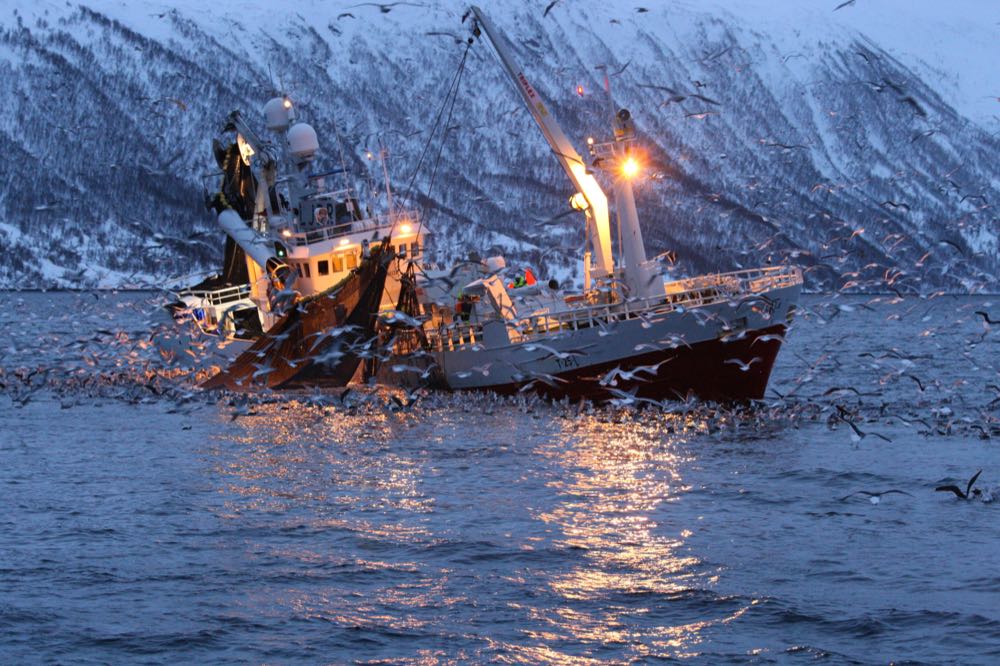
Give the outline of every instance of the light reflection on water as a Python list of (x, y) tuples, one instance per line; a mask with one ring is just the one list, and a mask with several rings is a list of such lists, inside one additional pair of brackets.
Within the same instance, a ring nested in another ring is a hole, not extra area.
[[(694, 526), (671, 515), (670, 504), (686, 491), (681, 474), (681, 464), (690, 462), (690, 455), (682, 452), (685, 435), (659, 435), (664, 419), (651, 418), (652, 423), (623, 425), (593, 419), (565, 423), (567, 431), (541, 450), (554, 464), (548, 485), (556, 491), (561, 501), (553, 510), (538, 514), (537, 519), (559, 526), (564, 545), (584, 551), (584, 560), (569, 571), (552, 577), (549, 584), (567, 603), (547, 615), (554, 634), (597, 645), (616, 644), (642, 646), (639, 655), (684, 656), (700, 641), (699, 632), (705, 626), (737, 617), (744, 609), (737, 609), (713, 619), (674, 624), (642, 621), (670, 599), (711, 584), (711, 574), (702, 568), (699, 559), (685, 552), (684, 543)], [(596, 602), (594, 611), (576, 609), (580, 602)], [(665, 417), (676, 422), (684, 417)]]
[[(249, 514), (278, 515), (279, 528), (333, 539), (332, 547), (371, 551), (369, 558), (328, 558), (307, 539), (301, 552), (286, 546), (265, 556), (285, 561), (291, 571), (336, 567), (407, 582), (370, 586), (361, 595), (344, 594), (337, 584), (281, 594), (269, 601), (296, 617), (390, 632), (440, 631), (446, 624), (424, 616), (429, 608), (441, 613), (475, 604), (465, 585), (480, 589), (498, 584), (521, 591), (503, 610), (527, 624), (493, 645), (510, 660), (525, 663), (571, 663), (609, 646), (629, 647), (635, 656), (681, 656), (693, 654), (705, 628), (739, 618), (751, 602), (712, 604), (716, 596), (709, 591), (719, 571), (708, 568), (684, 544), (697, 526), (689, 517), (674, 516), (671, 508), (686, 491), (681, 469), (692, 462), (687, 433), (700, 429), (698, 417), (668, 414), (624, 426), (597, 416), (559, 417), (545, 409), (526, 420), (503, 413), (479, 418), (480, 429), (509, 444), (488, 449), (488, 440), (465, 452), (455, 452), (455, 432), (465, 428), (465, 420), (445, 411), (408, 414), (320, 409), (294, 401), (258, 406), (256, 415), (242, 418), (216, 440), (214, 471), (223, 481), (225, 520), (239, 520)], [(484, 538), (473, 543), (484, 552), (468, 557), (461, 554), (470, 526), (452, 523), (451, 515), (478, 501), (488, 520), (473, 527)], [(546, 502), (525, 506), (520, 516), (497, 513), (489, 502), (501, 495), (505, 506), (517, 501), (519, 485), (545, 493)], [(483, 469), (484, 459), (503, 455), (503, 449), (532, 465)], [(679, 598), (686, 610), (664, 614), (664, 606)], [(549, 590), (536, 605), (523, 601), (538, 596), (539, 585)], [(501, 472), (503, 484), (492, 484), (493, 472)], [(492, 558), (510, 565), (489, 566)]]

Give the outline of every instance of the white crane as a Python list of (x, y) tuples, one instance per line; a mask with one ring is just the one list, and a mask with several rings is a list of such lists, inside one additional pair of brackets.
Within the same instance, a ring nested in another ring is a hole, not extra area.
[[(574, 206), (585, 213), (596, 262), (594, 276), (599, 280), (613, 276), (615, 268), (611, 248), (608, 198), (591, 172), (590, 166), (577, 151), (546, 106), (537, 90), (531, 85), (523, 71), (513, 60), (505, 40), (479, 8), (472, 6), (477, 28), (481, 27), (495, 50), (504, 69), (513, 82), (521, 97), (578, 192), (571, 200)], [(614, 119), (616, 142), (596, 145), (589, 141), (591, 155), (596, 157), (592, 166), (612, 167), (616, 176), (616, 210), (619, 222), (624, 281), (631, 297), (642, 298), (664, 295), (663, 282), (656, 263), (647, 261), (630, 180), (637, 171), (635, 160), (629, 155), (634, 133), (629, 112), (623, 108)], [(589, 289), (591, 272), (590, 255), (588, 251), (584, 257), (585, 286)], [(474, 32), (478, 37), (479, 31), (474, 26)]]

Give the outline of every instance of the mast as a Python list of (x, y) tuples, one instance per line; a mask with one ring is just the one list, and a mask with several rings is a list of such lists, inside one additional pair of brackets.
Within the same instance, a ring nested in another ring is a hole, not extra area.
[[(579, 192), (573, 199), (575, 208), (584, 210), (596, 260), (595, 275), (599, 279), (611, 275), (614, 269), (611, 247), (608, 199), (593, 175), (589, 173), (585, 162), (546, 107), (538, 92), (529, 82), (523, 71), (514, 61), (503, 37), (486, 18), (478, 7), (472, 6), (472, 10), (478, 23), (485, 33), (498, 56), (505, 71), (514, 83), (524, 103), (541, 130), (563, 168)], [(584, 265), (585, 276), (589, 273), (589, 265)]]
[(384, 183), (387, 200), (387, 211), (390, 216), (394, 213), (393, 206), (393, 197), (387, 165), (388, 151), (383, 144), (381, 138), (379, 138), (379, 155), (384, 178)]
[(663, 285), (658, 265), (647, 260), (633, 192), (632, 179), (640, 172), (640, 165), (631, 152), (635, 137), (635, 131), (630, 112), (623, 108), (613, 116), (614, 144), (607, 144), (613, 157), (612, 168), (621, 171), (615, 177), (615, 200), (619, 221), (619, 237), (620, 251), (625, 265), (623, 271), (625, 282), (634, 298), (645, 298), (663, 295)]

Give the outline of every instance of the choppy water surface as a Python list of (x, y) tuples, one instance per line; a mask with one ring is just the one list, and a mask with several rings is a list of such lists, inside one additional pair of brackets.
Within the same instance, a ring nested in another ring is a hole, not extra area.
[[(1000, 300), (986, 298), (884, 299), (811, 297), (779, 358), (769, 400), (749, 410), (678, 404), (667, 410), (593, 409), (477, 396), (426, 395), (411, 409), (401, 411), (385, 392), (355, 390), (343, 405), (336, 395), (302, 394), (252, 399), (194, 392), (192, 373), (209, 350), (185, 351), (155, 309), (161, 299), (146, 294), (0, 294), (0, 417), (0, 662), (266, 663), (637, 662), (746, 663), (850, 662), (997, 663), (1000, 655), (1000, 502), (964, 502), (932, 488), (984, 471), (977, 485), (1000, 496), (998, 337), (974, 311), (1000, 316)], [(838, 415), (838, 404), (866, 436), (860, 439)], [(877, 503), (851, 492), (892, 490)]]

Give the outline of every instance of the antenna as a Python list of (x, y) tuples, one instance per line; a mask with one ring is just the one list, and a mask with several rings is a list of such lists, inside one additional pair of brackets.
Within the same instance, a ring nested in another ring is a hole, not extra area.
[(333, 116), (333, 126), (337, 142), (338, 149), (345, 186), (349, 197), (351, 188), (347, 173), (348, 173), (342, 140), (337, 121), (336, 113), (331, 111), (331, 115)]
[(379, 154), (384, 176), (385, 188), (387, 199), (387, 207), (390, 215), (393, 213), (393, 198), (387, 164), (388, 151), (384, 145), (381, 136), (378, 138), (379, 150)]
[(611, 87), (610, 78), (607, 72), (606, 66), (604, 69), (604, 81), (609, 113), (613, 125), (615, 119), (616, 113), (615, 107), (611, 91)]

